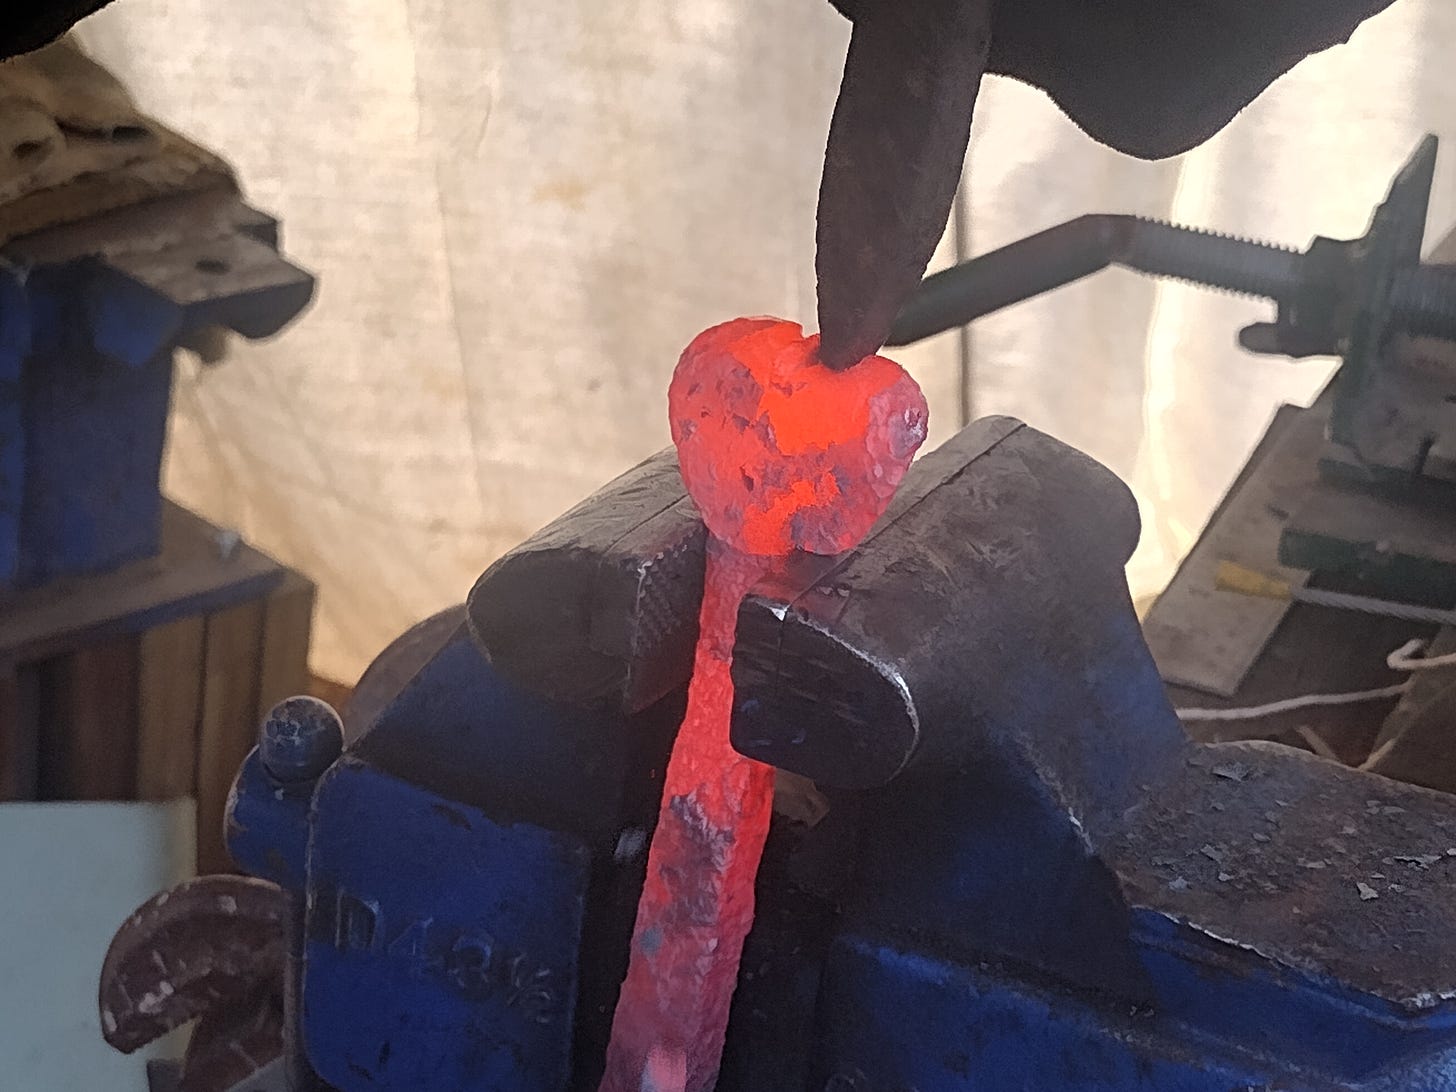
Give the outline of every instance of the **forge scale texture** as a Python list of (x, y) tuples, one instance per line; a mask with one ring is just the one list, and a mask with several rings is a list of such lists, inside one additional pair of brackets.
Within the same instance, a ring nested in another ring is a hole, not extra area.
[(632, 941), (629, 969), (616, 1008), (602, 1092), (710, 1092), (716, 1081), (742, 946), (753, 920), (754, 882), (772, 811), (773, 769), (737, 755), (728, 741), (733, 694), (730, 670), (738, 607), (752, 587), (795, 549), (831, 555), (855, 546), (883, 512), (926, 434), (928, 412), (919, 387), (896, 363), (873, 355), (846, 371), (832, 372), (817, 361), (818, 337), (804, 337), (798, 324), (770, 318), (737, 319), (702, 332), (684, 351), (669, 389), (670, 422), (684, 481), (710, 532), (697, 644), (687, 707), (671, 756)]

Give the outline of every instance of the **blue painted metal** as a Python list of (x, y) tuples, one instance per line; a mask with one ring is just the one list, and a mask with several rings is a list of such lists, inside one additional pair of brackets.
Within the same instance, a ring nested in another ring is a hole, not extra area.
[[(159, 551), (161, 529), (160, 473), (172, 377), (168, 338), (175, 328), (138, 302), (138, 289), (125, 290), (119, 276), (80, 278), (72, 268), (25, 272), (9, 269), (0, 274), (0, 416), (0, 589), (31, 586), (59, 577), (102, 571)], [(100, 352), (98, 344), (136, 351), (144, 343), (152, 348), (150, 357), (123, 359)], [(113, 295), (98, 295), (101, 283), (111, 285)]]
[(94, 350), (111, 361), (138, 368), (167, 352), (183, 328), (185, 310), (174, 301), (104, 265), (88, 263), (78, 293), (83, 322)]
[(496, 824), (478, 809), (443, 801), (434, 794), (347, 758), (327, 773), (318, 791), (310, 849), (303, 995), (305, 1048), (318, 1075), (340, 1088), (443, 1089), (562, 1088), (569, 1075), (579, 953), (591, 855), (581, 839), (526, 823)]
[[(1356, 1083), (1338, 1075), (1295, 1070), (1284, 1057), (1258, 1054), (1236, 1040), (1208, 1038), (1198, 1028), (1163, 1019), (1152, 1009), (1124, 1008), (1070, 996), (1031, 981), (1017, 968), (983, 962), (958, 964), (881, 941), (851, 935), (837, 945), (829, 961), (823, 995), (835, 1017), (824, 1025), (823, 1048), (812, 1087), (841, 1092), (977, 1092), (1003, 1089), (1090, 1092), (1326, 1092), (1361, 1089), (1445, 1092), (1456, 1087), (1456, 1046), (1439, 1049)], [(1248, 1017), (1284, 1026), (1282, 1009), (1255, 1008)], [(1339, 1043), (1340, 1029), (1328, 1028), (1319, 1046), (1354, 1049), (1361, 1040)]]
[[(309, 904), (309, 941), (304, 947), (304, 1024), (294, 1064), (311, 1066), (340, 1088), (556, 1088), (600, 1062), (642, 880), (643, 856), (617, 851), (622, 827), (645, 827), (656, 810), (662, 762), (683, 703), (678, 695), (640, 716), (618, 717), (543, 702), (491, 670), (462, 624), (389, 702), (350, 724), (351, 747), (320, 783), (284, 783), (269, 775), (257, 750), (247, 758), (235, 783), (227, 814), (229, 851), (244, 871), (273, 880)], [(482, 984), (453, 966), (448, 948), (460, 937), (467, 948), (488, 937), (493, 953)], [(378, 918), (382, 949), (360, 951), (348, 933), (357, 914)], [(365, 986), (382, 1001), (362, 1031), (356, 1006)], [(522, 1083), (498, 1083), (506, 1054), (524, 1066)], [(463, 1046), (438, 1055), (442, 1042), (501, 1044), (500, 1050)], [(440, 1033), (410, 1046), (423, 1019)], [(430, 933), (429, 946), (418, 948), (413, 931)], [(338, 933), (341, 896), (347, 921)]]
[(245, 873), (274, 882), (299, 899), (303, 896), (305, 878), (309, 812), (315, 787), (313, 783), (302, 785), (281, 785), (267, 773), (256, 746), (245, 760), (233, 785), (226, 813), (226, 844), (233, 859)]
[(21, 554), (18, 576), (21, 585), (39, 585), (57, 577), (100, 571), (159, 552), (162, 503), (159, 482), (172, 380), (171, 354), (163, 354), (138, 367), (123, 366), (100, 356), (77, 352), (33, 356), (27, 360), (22, 385), (25, 438), (25, 489), (20, 521)]
[(340, 755), (343, 729), (336, 713), (325, 703), (309, 696), (295, 696), (278, 703), (270, 712), (261, 729), (259, 744), (249, 753), (231, 787), (225, 815), (227, 848), (236, 863), (247, 873), (274, 882), (301, 901), (305, 890), (309, 814), (318, 779)]
[[(905, 799), (875, 817), (875, 829), (842, 905), (807, 897), (795, 869), (805, 832), (778, 824), (760, 882), (758, 923), (749, 942), (720, 1089), (889, 1090), (1154, 1090), (1176, 1092), (1456, 1089), (1456, 1016), (1446, 999), (1407, 1009), (1330, 978), (1276, 966), (1152, 909), (1119, 916), (1083, 845), (1059, 838), (1047, 812), (1042, 820), (983, 780), (948, 786), (907, 785)], [(311, 800), (268, 779), (255, 752), (237, 782), (230, 846), (244, 869), (297, 888), (308, 826), (303, 1045), (308, 1060), (335, 1088), (494, 1088), (523, 1092), (589, 1087), (568, 1014), (585, 963), (610, 956), (590, 946), (590, 872), (611, 864), (582, 837), (520, 820), (497, 822), (482, 809), (344, 757)], [(852, 858), (863, 836), (854, 826), (825, 831), (831, 850)], [(491, 687), (489, 668), (479, 663), (457, 688), (467, 694)], [(448, 702), (451, 686), (425, 672), (429, 692)], [(493, 722), (502, 733), (540, 718)], [(913, 831), (899, 821), (914, 814), (922, 820)]]

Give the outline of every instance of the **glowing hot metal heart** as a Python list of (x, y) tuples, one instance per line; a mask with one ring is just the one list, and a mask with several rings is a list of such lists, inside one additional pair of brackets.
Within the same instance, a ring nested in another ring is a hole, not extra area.
[(846, 371), (832, 372), (817, 362), (818, 336), (805, 338), (798, 324), (772, 319), (741, 319), (709, 329), (691, 343), (680, 360), (669, 390), (671, 427), (685, 483), (712, 535), (741, 552), (778, 557), (795, 548), (823, 554), (839, 553), (857, 543), (884, 510), (925, 436), (928, 413), (921, 391), (897, 363), (872, 355)]
[(754, 880), (772, 812), (773, 770), (734, 753), (729, 742), (732, 650), (739, 602), (758, 580), (793, 549), (835, 554), (855, 545), (882, 514), (925, 435), (928, 413), (920, 389), (894, 362), (873, 355), (847, 371), (831, 372), (817, 362), (818, 337), (805, 338), (799, 325), (775, 319), (739, 319), (710, 329), (691, 342), (679, 361), (669, 392), (671, 426), (685, 483), (710, 532), (698, 639), (686, 713), (672, 752), (634, 932), (629, 970), (618, 997), (602, 1092), (709, 1092), (716, 1080), (741, 951), (753, 917)]

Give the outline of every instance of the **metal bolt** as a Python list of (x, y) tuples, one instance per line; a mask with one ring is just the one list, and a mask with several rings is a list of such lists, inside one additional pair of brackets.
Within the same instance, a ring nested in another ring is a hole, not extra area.
[(339, 757), (343, 745), (342, 723), (334, 709), (325, 702), (310, 696), (295, 696), (282, 701), (270, 711), (262, 728), (260, 742), (260, 759), (268, 774), (280, 783), (295, 784), (315, 780)]

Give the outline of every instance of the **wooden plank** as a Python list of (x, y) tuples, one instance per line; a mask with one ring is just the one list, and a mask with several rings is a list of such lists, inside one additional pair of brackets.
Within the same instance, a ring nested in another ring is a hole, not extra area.
[(133, 635), (178, 618), (216, 611), (263, 595), (283, 582), (287, 570), (270, 558), (242, 542), (229, 552), (219, 548), (218, 528), (168, 501), (163, 510), (162, 552), (158, 556), (129, 564), (107, 574), (59, 580), (0, 599), (0, 659), (19, 663), (39, 661), (66, 653), (78, 643), (123, 634)]
[(198, 864), (200, 874), (235, 870), (223, 842), (223, 826), (227, 795), (241, 763), (253, 745), (258, 728), (259, 676), (266, 611), (264, 601), (257, 600), (208, 615), (205, 626), (202, 707), (197, 762)]
[(1447, 608), (1456, 600), (1456, 512), (1452, 512), (1447, 487), (1435, 488), (1398, 491), (1393, 487), (1346, 484), (1321, 480), (1310, 487), (1293, 512), (1284, 538), (1283, 555), (1294, 564), (1316, 571), (1347, 574), (1369, 585), (1368, 595)]
[(202, 711), (202, 688), (206, 623), (202, 616), (179, 619), (146, 631), (139, 640), (137, 800), (160, 801), (196, 795), (197, 744)]
[[(1223, 558), (1303, 584), (1311, 579), (1306, 571), (1279, 566), (1281, 539), (1305, 497), (1319, 487), (1319, 461), (1326, 450), (1323, 428), (1331, 395), (1328, 388), (1310, 410), (1283, 407), (1194, 548), (1144, 622), (1144, 633), (1175, 706), (1223, 708), (1260, 705), (1297, 695), (1375, 689), (1401, 680), (1384, 665), (1387, 653), (1413, 634), (1410, 624), (1380, 617), (1356, 616), (1332, 608), (1270, 600), (1215, 590), (1214, 569)], [(1304, 709), (1248, 721), (1189, 721), (1185, 726), (1190, 736), (1204, 743), (1258, 737), (1303, 746), (1301, 729), (1311, 730), (1346, 763), (1362, 761), (1392, 701)], [(1372, 589), (1324, 575), (1313, 583), (1329, 589), (1370, 594)]]
[(308, 657), (316, 590), (312, 583), (298, 574), (290, 573), (281, 586), (266, 599), (256, 722), (260, 725), (275, 704), (287, 698), (308, 693), (310, 681)]
[(38, 790), (36, 765), (39, 727), (38, 680), (34, 667), (23, 666), (0, 666), (0, 802), (35, 800)]
[(137, 638), (125, 637), (88, 645), (41, 668), (39, 774), (39, 797), (50, 800), (129, 800), (133, 797), (136, 773), (137, 676)]
[(1316, 481), (1319, 452), (1323, 448), (1327, 393), (1315, 407), (1304, 411), (1282, 406), (1271, 426), (1166, 589), (1149, 610), (1143, 622), (1144, 635), (1165, 682), (1225, 698), (1237, 693), (1266, 644), (1289, 612), (1290, 603), (1218, 590), (1214, 576), (1219, 561), (1230, 560), (1301, 586), (1309, 574), (1279, 564), (1280, 539), (1295, 503)]

